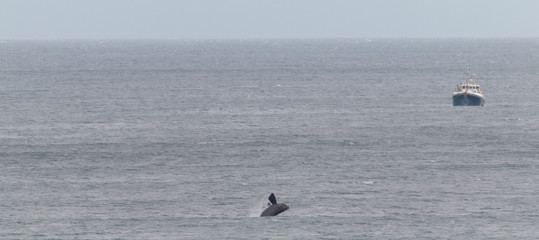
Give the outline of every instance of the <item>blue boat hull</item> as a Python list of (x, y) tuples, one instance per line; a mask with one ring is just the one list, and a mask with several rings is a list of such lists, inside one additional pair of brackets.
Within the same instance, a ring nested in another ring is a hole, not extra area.
[(485, 101), (484, 98), (477, 96), (469, 94), (468, 95), (462, 94), (458, 94), (453, 96), (453, 106), (483, 106), (485, 105)]

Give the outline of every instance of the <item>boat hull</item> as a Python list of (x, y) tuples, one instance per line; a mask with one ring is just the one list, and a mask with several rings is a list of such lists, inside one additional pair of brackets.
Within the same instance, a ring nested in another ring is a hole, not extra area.
[(485, 102), (484, 98), (478, 95), (472, 94), (454, 94), (453, 97), (453, 106), (484, 106)]

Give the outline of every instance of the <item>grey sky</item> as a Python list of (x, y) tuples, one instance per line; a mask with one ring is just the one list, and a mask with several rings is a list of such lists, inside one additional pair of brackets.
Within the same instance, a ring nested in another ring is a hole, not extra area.
[(423, 37), (434, 38), (457, 37), (539, 37), (539, 1), (535, 0), (0, 0), (0, 39), (127, 39), (140, 38), (144, 39), (225, 38), (352, 38), (399, 37), (410, 38)]

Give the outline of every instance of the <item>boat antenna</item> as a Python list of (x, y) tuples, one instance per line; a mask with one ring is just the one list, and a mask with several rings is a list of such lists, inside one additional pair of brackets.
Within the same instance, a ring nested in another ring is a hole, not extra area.
[(471, 66), (469, 64), (468, 68), (467, 77), (468, 77), (467, 82), (473, 82), (476, 76), (471, 70)]

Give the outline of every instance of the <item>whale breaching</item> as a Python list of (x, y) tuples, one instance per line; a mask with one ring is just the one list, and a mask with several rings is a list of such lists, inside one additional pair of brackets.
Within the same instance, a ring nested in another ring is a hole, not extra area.
[(272, 193), (271, 193), (268, 199), (269, 199), (270, 203), (268, 203), (269, 207), (264, 210), (261, 214), (260, 216), (275, 216), (289, 209), (289, 206), (286, 204), (282, 204), (284, 203), (277, 204), (276, 198), (274, 194)]

